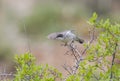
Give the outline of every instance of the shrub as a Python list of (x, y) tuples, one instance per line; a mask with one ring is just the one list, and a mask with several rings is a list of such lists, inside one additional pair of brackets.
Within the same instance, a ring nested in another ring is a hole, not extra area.
[(15, 58), (16, 66), (16, 72), (15, 76), (14, 81), (55, 81), (57, 79), (61, 79), (62, 77), (61, 73), (59, 72), (58, 71), (58, 70), (48, 65), (43, 66), (45, 65), (36, 65), (35, 62), (35, 58), (32, 54), (28, 52), (28, 53), (23, 54), (18, 56), (18, 54)]
[[(119, 59), (120, 57), (119, 42), (120, 44), (120, 24), (117, 23), (112, 21), (111, 23), (109, 19), (103, 20), (104, 19), (98, 20), (98, 17), (96, 13), (94, 13), (92, 17), (90, 19), (88, 23), (93, 26), (90, 28), (94, 33), (91, 35), (92, 43), (90, 40), (88, 43), (85, 44), (86, 51), (85, 49), (86, 56), (83, 61), (79, 61), (79, 68), (75, 67), (77, 68), (77, 72), (76, 73), (71, 75), (67, 77), (66, 81), (120, 81), (120, 69), (117, 63), (115, 63), (115, 59)], [(99, 29), (99, 34), (97, 38), (95, 39), (94, 35), (97, 29)], [(94, 45), (92, 42), (95, 42)], [(111, 58), (111, 60), (109, 59), (107, 58)]]

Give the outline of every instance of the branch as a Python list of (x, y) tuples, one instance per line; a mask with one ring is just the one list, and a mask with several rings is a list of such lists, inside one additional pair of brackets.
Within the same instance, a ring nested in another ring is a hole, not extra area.
[(10, 77), (14, 77), (14, 74), (10, 73), (0, 73), (0, 81), (6, 80)]
[(8, 73), (0, 73), (0, 76), (13, 76), (13, 74), (12, 73), (6, 74)]
[[(95, 37), (95, 33), (94, 35), (95, 31), (95, 27), (93, 27), (93, 28), (90, 32), (89, 30), (90, 35), (90, 39), (91, 38), (89, 43), (87, 47), (84, 49), (82, 53), (80, 53), (73, 43), (72, 41), (68, 46), (67, 44), (68, 49), (71, 49), (69, 50), (73, 53), (72, 54), (74, 57), (76, 61), (75, 65), (75, 69), (73, 66), (72, 71), (72, 73), (70, 71), (64, 64), (63, 68), (70, 74), (77, 74), (76, 73), (79, 67), (80, 62), (83, 60), (83, 56), (89, 48), (93, 41)], [(69, 52), (68, 50), (67, 53)]]
[[(75, 69), (72, 69), (72, 74), (75, 74), (78, 68), (79, 62), (79, 57), (81, 62), (82, 59), (83, 61), (82, 56), (78, 50), (77, 47), (76, 49), (73, 43), (69, 44), (71, 45), (67, 45), (70, 47), (70, 52), (71, 50), (72, 54), (75, 58), (76, 62)], [(78, 54), (78, 58), (77, 56)]]
[(98, 81), (101, 79), (98, 77), (93, 73), (93, 78), (94, 78)]
[(113, 75), (113, 71), (112, 70), (114, 63), (115, 57), (117, 50), (116, 52), (118, 44), (116, 42), (115, 46), (114, 51), (112, 55), (112, 59), (111, 70), (110, 77), (110, 81), (112, 81)]
[(31, 53), (30, 44), (30, 42), (27, 30), (25, 24), (24, 25), (24, 29), (27, 42), (28, 51)]
[(91, 37), (90, 35), (91, 39), (88, 46), (83, 50), (82, 55), (84, 55), (89, 47), (90, 47), (91, 43), (94, 41), (95, 35), (95, 26), (92, 31), (92, 36), (91, 34), (91, 30), (90, 32), (89, 30)]
[(79, 57), (80, 55), (80, 54), (78, 50), (77, 50), (73, 44), (72, 42), (70, 45), (70, 48), (73, 55), (74, 56), (76, 61), (78, 62), (78, 59), (76, 54), (78, 54)]
[(77, 64), (74, 72), (74, 75), (79, 67), (79, 65), (81, 61), (82, 59), (83, 61), (82, 57), (86, 52), (87, 51), (94, 40), (95, 36), (95, 26), (92, 30), (92, 31), (93, 32), (89, 31), (91, 36), (90, 35), (91, 39), (88, 46), (85, 48), (81, 54), (81, 56), (79, 58), (78, 62), (75, 64)]
[(65, 63), (62, 67), (71, 75), (72, 74), (66, 65)]

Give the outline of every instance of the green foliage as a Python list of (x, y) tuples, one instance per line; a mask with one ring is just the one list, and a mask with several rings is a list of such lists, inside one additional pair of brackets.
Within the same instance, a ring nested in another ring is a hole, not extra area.
[(15, 58), (16, 64), (17, 65), (16, 68), (17, 71), (15, 75), (14, 81), (55, 81), (56, 79), (60, 79), (62, 78), (62, 74), (59, 72), (58, 71), (58, 70), (48, 65), (43, 66), (45, 65), (36, 65), (35, 62), (35, 57), (30, 53), (26, 53), (21, 55), (18, 56), (18, 54)]
[(94, 11), (93, 15), (89, 20), (89, 24), (94, 25), (96, 24), (96, 20), (98, 16)]
[(81, 81), (80, 76), (76, 75), (71, 75), (67, 77), (66, 81), (80, 81), (80, 79)]
[[(100, 30), (99, 34), (95, 42), (95, 44), (91, 44), (90, 46), (90, 43), (86, 44), (85, 43), (85, 47), (89, 47), (90, 48), (86, 51), (86, 55), (85, 60), (81, 61), (79, 65), (78, 72), (78, 73), (74, 75), (70, 75), (67, 79), (66, 81), (120, 81), (120, 76), (119, 78), (120, 73), (120, 69), (118, 65), (115, 63), (115, 59), (119, 59), (120, 55), (119, 56), (120, 50), (119, 51), (120, 35), (120, 24), (117, 23), (112, 21), (112, 23), (109, 19), (103, 20), (104, 19), (98, 20), (98, 15), (95, 13), (93, 13), (93, 15), (88, 22), (91, 26), (92, 25), (91, 29), (94, 28), (92, 29)], [(78, 75), (79, 76), (79, 80), (75, 80), (78, 79)], [(107, 58), (111, 58), (111, 60), (109, 59)]]

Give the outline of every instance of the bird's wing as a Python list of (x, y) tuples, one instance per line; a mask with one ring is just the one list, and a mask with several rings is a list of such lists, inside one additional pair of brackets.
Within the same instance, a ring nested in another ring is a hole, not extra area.
[(52, 33), (47, 36), (48, 39), (56, 39), (56, 38), (58, 34), (59, 33), (54, 32), (56, 33)]
[(70, 31), (71, 32), (73, 31), (71, 30), (66, 30), (62, 32), (57, 32), (49, 34), (47, 37), (48, 39), (52, 39), (61, 38), (63, 39), (64, 35), (68, 34), (66, 33)]

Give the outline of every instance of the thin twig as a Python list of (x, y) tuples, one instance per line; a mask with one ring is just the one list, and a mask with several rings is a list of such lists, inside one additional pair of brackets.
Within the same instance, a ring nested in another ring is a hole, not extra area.
[(24, 29), (27, 41), (28, 50), (31, 54), (30, 43), (29, 37), (27, 31), (25, 24), (24, 25)]
[(70, 48), (72, 52), (72, 53), (74, 56), (77, 62), (78, 62), (78, 59), (76, 55), (76, 49), (72, 43), (70, 44)]
[[(75, 69), (73, 70), (73, 74), (76, 74), (76, 72), (78, 68), (80, 61), (83, 60), (81, 55), (80, 54), (80, 53), (77, 48), (72, 47), (74, 51), (73, 56), (74, 54), (74, 56), (76, 59), (77, 63), (76, 61)], [(78, 54), (80, 58), (79, 60), (77, 57), (76, 58), (75, 56), (76, 54)]]
[(14, 74), (8, 73), (10, 74), (4, 73), (0, 73), (0, 76), (12, 76)]
[(91, 39), (88, 46), (83, 50), (82, 55), (84, 55), (86, 51), (89, 47), (92, 42), (94, 41), (95, 33), (95, 26), (92, 31), (92, 34)]
[[(67, 66), (65, 65), (62, 67), (70, 74), (77, 74), (76, 73), (79, 67), (80, 62), (84, 59), (83, 58), (82, 56), (86, 53), (87, 49), (89, 49), (90, 46), (94, 39), (95, 34), (94, 36), (95, 30), (95, 26), (90, 32), (91, 37), (90, 35), (90, 37), (91, 39), (88, 46), (84, 49), (82, 53), (81, 54), (76, 47), (75, 49), (75, 45), (72, 43), (71, 43), (68, 45), (67, 45), (70, 50), (71, 51), (73, 56), (74, 56), (76, 61), (75, 65), (75, 69), (74, 66), (72, 69), (72, 73), (71, 72), (70, 73), (71, 69), (69, 70)], [(79, 57), (77, 57), (78, 54)], [(67, 51), (67, 53), (68, 53), (68, 52)]]
[(114, 63), (116, 52), (118, 44), (116, 42), (115, 46), (114, 51), (112, 55), (112, 59), (111, 70), (110, 77), (110, 81), (112, 81), (113, 75), (113, 71), (112, 70)]
[(62, 67), (71, 75), (72, 74), (68, 68), (67, 67), (65, 63)]
[(91, 39), (89, 45), (85, 48), (81, 54), (81, 56), (79, 58), (78, 62), (75, 64), (77, 64), (75, 70), (74, 69), (74, 74), (76, 74), (78, 67), (79, 69), (79, 65), (81, 61), (82, 59), (83, 61), (82, 57), (86, 52), (88, 48), (89, 48), (91, 44), (94, 40), (95, 33), (94, 35), (95, 31), (95, 26), (92, 30), (92, 34)]
[(98, 77), (93, 73), (93, 78), (94, 78), (98, 81), (101, 79)]

